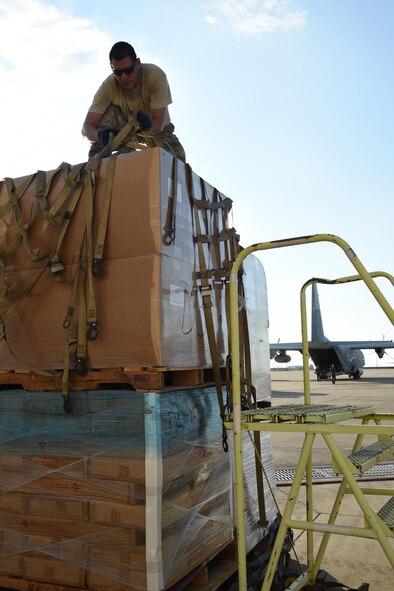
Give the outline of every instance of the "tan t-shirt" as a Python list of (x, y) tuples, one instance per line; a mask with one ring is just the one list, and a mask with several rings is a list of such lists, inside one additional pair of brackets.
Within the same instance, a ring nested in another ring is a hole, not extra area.
[(115, 76), (112, 74), (106, 78), (97, 91), (88, 112), (104, 113), (108, 106), (112, 104), (119, 107), (127, 119), (131, 110), (134, 111), (142, 110), (151, 117), (151, 109), (165, 107), (164, 127), (170, 123), (170, 118), (168, 110), (168, 105), (172, 103), (172, 99), (170, 90), (166, 75), (158, 66), (151, 64), (142, 64), (142, 74), (138, 84), (130, 90), (123, 89), (117, 81)]

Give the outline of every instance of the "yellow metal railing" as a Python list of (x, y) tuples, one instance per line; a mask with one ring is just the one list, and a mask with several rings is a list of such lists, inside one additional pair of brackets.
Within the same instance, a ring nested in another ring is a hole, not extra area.
[[(238, 303), (238, 276), (241, 264), (249, 254), (259, 251), (322, 242), (331, 242), (338, 245), (342, 249), (389, 319), (394, 325), (394, 311), (374, 281), (371, 275), (362, 264), (349, 244), (339, 237), (329, 234), (313, 235), (255, 244), (248, 247), (240, 252), (233, 264), (230, 277), (230, 323), (232, 367), (232, 383), (233, 405), (232, 421), (226, 425), (234, 430), (234, 459), (238, 560), (238, 569), (239, 591), (247, 591), (246, 540), (244, 509), (245, 504), (242, 450), (242, 432), (245, 421), (242, 416), (241, 403), (239, 332)], [(290, 493), (294, 505), (296, 494), (301, 484), (304, 469), (307, 473), (307, 483), (311, 486), (311, 451), (316, 432), (312, 425), (293, 425), (301, 428), (305, 435), (305, 439), (300, 461)], [(312, 578), (313, 568), (311, 554), (312, 541), (310, 535), (313, 533), (308, 531), (308, 573), (301, 575), (296, 583), (291, 587), (292, 591), (302, 588)], [(282, 519), (286, 523), (290, 518), (292, 513), (293, 505), (287, 503)], [(269, 589), (275, 573), (269, 572), (262, 589)], [(253, 429), (270, 430), (268, 424), (258, 424), (247, 427)], [(268, 568), (275, 569), (279, 556), (273, 556)], [(306, 405), (310, 402), (310, 388), (308, 392), (304, 392)], [(280, 539), (279, 546), (276, 542), (272, 553), (278, 553), (281, 549)], [(306, 326), (306, 313), (304, 309), (305, 338), (307, 339)], [(315, 427), (320, 434), (324, 425), (316, 425)], [(377, 528), (381, 537), (381, 530), (378, 523)], [(381, 540), (382, 545), (386, 545), (387, 541)], [(329, 425), (329, 429), (333, 431), (333, 426)], [(328, 437), (327, 444), (332, 445)], [(387, 552), (391, 552), (390, 547)]]

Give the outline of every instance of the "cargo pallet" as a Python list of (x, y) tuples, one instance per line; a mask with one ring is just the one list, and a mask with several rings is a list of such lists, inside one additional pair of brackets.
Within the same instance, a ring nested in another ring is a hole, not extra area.
[[(236, 543), (233, 542), (221, 549), (209, 560), (204, 561), (190, 572), (186, 572), (186, 574), (175, 583), (165, 589), (168, 591), (181, 591), (185, 589), (188, 591), (215, 591), (235, 573), (237, 569), (236, 552)], [(0, 575), (0, 591), (88, 591), (88, 587), (78, 587), (52, 583), (48, 583), (22, 578)], [(124, 586), (129, 589), (132, 591), (131, 587)]]
[[(159, 391), (169, 388), (178, 388), (208, 386), (215, 384), (212, 368), (195, 368), (175, 369), (160, 367), (162, 368), (124, 368), (102, 369), (89, 369), (86, 375), (80, 375), (74, 370), (70, 370), (69, 381), (70, 390), (93, 390), (114, 387), (118, 388), (127, 387), (136, 391)], [(62, 391), (62, 373), (52, 376), (46, 376), (38, 375), (26, 370), (0, 371), (0, 389), (18, 386), (28, 391)], [(226, 368), (221, 366), (220, 371), (222, 384), (226, 379)]]

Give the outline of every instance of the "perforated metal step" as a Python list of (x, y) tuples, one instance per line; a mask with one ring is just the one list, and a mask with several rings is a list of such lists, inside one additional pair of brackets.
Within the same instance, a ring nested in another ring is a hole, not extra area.
[(252, 410), (242, 412), (244, 420), (256, 421), (265, 420), (272, 422), (295, 421), (301, 423), (331, 423), (355, 418), (364, 417), (375, 413), (375, 408), (372, 406), (362, 406), (348, 405), (344, 406), (330, 405), (318, 405), (313, 404), (309, 405), (280, 405), (271, 407), (257, 411)]
[(388, 526), (390, 530), (394, 532), (394, 497), (393, 497), (389, 499), (389, 500), (378, 512), (377, 514), (387, 526)]
[(393, 455), (394, 451), (394, 440), (389, 441), (377, 441), (370, 445), (350, 455), (348, 458), (360, 473), (364, 473), (370, 468)]
[[(387, 463), (374, 466), (363, 474), (362, 478), (366, 480), (383, 479), (394, 480), (394, 463)], [(340, 481), (343, 477), (338, 477), (337, 473), (334, 472), (331, 466), (316, 466), (312, 468), (312, 478), (314, 482), (322, 483), (330, 481)], [(276, 481), (277, 485), (290, 485), (294, 479), (296, 471), (296, 467), (293, 468), (288, 468), (276, 469), (275, 472)]]

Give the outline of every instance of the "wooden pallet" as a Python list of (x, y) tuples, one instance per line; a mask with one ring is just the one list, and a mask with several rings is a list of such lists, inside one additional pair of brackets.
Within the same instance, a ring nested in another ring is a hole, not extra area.
[(205, 561), (190, 572), (185, 574), (178, 582), (167, 588), (167, 591), (215, 591), (235, 573), (238, 567), (237, 558), (237, 546), (235, 540), (222, 548), (218, 548), (217, 553), (208, 560)]
[[(173, 369), (169, 368), (115, 368), (109, 369), (88, 370), (87, 375), (83, 376), (78, 375), (74, 370), (70, 370), (69, 383), (70, 390), (93, 390), (107, 388), (119, 388), (126, 387), (136, 391), (160, 391), (169, 388), (197, 387), (213, 385), (214, 381), (212, 368)], [(20, 387), (28, 391), (62, 391), (62, 372), (55, 376), (40, 376), (24, 370), (0, 371), (0, 389), (4, 390), (10, 387)], [(223, 366), (220, 370), (222, 383), (225, 383), (226, 370)]]
[[(217, 589), (237, 571), (236, 542), (232, 542), (219, 550), (217, 554), (210, 560), (205, 561), (190, 572), (186, 574), (170, 587), (166, 586), (167, 591), (213, 591)], [(0, 591), (89, 591), (89, 586), (83, 587), (67, 586), (60, 584), (29, 580), (21, 577), (16, 577), (4, 575), (0, 575)], [(133, 591), (132, 587), (123, 586), (124, 591)]]

